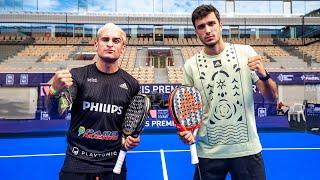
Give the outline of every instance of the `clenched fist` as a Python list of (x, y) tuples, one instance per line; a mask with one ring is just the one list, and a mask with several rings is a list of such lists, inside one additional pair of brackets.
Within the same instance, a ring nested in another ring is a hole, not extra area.
[(263, 60), (261, 56), (254, 56), (250, 58), (249, 58), (248, 62), (248, 66), (251, 71), (255, 71), (259, 78), (260, 77), (264, 77), (266, 76), (266, 72), (265, 68), (263, 64)]
[(72, 86), (73, 82), (72, 75), (69, 70), (65, 70), (67, 69), (63, 70), (60, 70), (56, 72), (53, 78), (52, 88), (58, 91), (58, 92), (62, 92), (63, 91), (71, 86)]

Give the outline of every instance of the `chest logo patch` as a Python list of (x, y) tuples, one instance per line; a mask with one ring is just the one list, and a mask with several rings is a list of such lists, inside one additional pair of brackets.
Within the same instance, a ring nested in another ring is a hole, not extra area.
[(88, 78), (87, 80), (88, 82), (97, 83), (98, 82), (96, 78)]
[(122, 83), (124, 84), (120, 84), (119, 87), (124, 89), (128, 90), (128, 88), (126, 84), (127, 83)]
[(222, 60), (217, 60), (213, 61), (213, 64), (215, 68), (220, 67), (222, 66), (221, 61)]

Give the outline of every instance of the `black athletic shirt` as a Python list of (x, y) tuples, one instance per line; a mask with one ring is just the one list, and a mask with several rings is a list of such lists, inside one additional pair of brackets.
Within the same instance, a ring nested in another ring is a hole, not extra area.
[[(99, 172), (112, 171), (116, 161), (121, 145), (122, 124), (126, 110), (131, 99), (135, 95), (139, 92), (139, 86), (138, 81), (125, 71), (121, 69), (114, 73), (110, 74), (103, 73), (97, 69), (96, 64), (92, 64), (84, 67), (72, 69), (71, 71), (74, 81), (74, 85), (69, 89), (72, 96), (73, 102), (71, 110), (71, 123), (67, 135), (67, 142), (68, 144), (65, 161), (61, 171), (72, 172), (94, 173)], [(127, 170), (124, 165), (123, 170)]]

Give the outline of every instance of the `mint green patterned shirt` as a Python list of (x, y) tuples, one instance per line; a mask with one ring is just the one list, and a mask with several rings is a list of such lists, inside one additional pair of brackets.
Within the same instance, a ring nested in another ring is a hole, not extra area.
[(253, 48), (247, 45), (236, 45), (225, 43), (225, 49), (219, 55), (211, 56), (205, 54), (203, 50), (185, 62), (184, 68), (184, 84), (194, 86), (201, 92), (204, 105), (205, 117), (198, 132), (197, 139), (197, 148), (199, 157), (208, 158), (231, 158), (251, 155), (260, 152), (262, 149), (257, 132), (254, 113), (254, 105), (252, 84), (259, 80), (255, 72), (250, 70), (247, 64), (248, 58), (257, 55)]

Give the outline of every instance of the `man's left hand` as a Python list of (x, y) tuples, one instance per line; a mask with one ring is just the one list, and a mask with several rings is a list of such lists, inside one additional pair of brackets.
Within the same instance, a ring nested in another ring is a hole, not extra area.
[(129, 136), (125, 139), (124, 146), (126, 150), (130, 150), (137, 146), (138, 144), (139, 146), (140, 140), (140, 136), (136, 137), (138, 138), (134, 138), (131, 136)]

